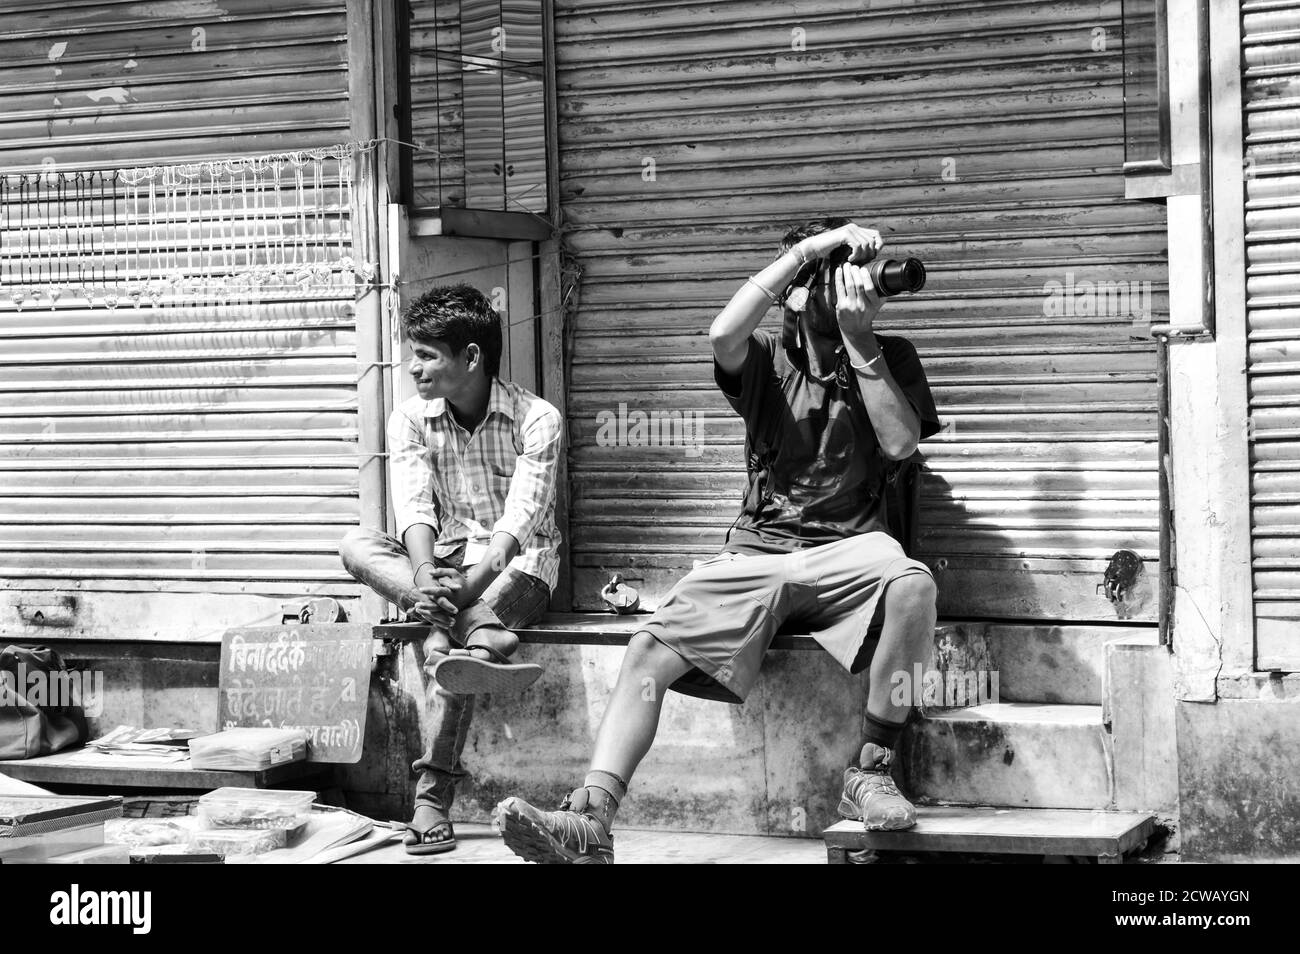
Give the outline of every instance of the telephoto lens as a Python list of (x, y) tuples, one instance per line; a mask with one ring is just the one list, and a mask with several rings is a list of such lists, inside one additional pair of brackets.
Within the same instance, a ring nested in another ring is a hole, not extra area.
[(926, 271), (922, 262), (916, 258), (909, 258), (902, 260), (892, 260), (875, 261), (866, 266), (877, 293), (882, 297), (894, 296), (904, 292), (915, 293), (924, 287), (926, 280)]

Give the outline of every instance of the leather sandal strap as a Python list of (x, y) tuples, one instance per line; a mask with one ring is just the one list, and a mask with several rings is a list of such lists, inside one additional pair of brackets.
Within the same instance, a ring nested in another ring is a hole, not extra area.
[(483, 650), (487, 652), (490, 658), (488, 661), (500, 664), (505, 665), (510, 663), (510, 658), (503, 653), (491, 646), (483, 644), (467, 643), (463, 648), (468, 651), (479, 650)]

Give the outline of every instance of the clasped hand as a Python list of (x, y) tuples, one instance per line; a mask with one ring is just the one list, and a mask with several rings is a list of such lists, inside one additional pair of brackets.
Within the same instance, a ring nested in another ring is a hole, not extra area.
[(468, 602), (468, 583), (465, 576), (460, 570), (450, 567), (440, 567), (426, 565), (421, 567), (415, 578), (415, 586), (426, 598), (412, 606), (412, 613), (424, 621), (450, 630), (460, 609)]

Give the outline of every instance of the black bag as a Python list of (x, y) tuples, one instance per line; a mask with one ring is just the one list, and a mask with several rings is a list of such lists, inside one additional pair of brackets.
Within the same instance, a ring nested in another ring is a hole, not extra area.
[(82, 705), (72, 705), (67, 692), (73, 681), (61, 658), (54, 650), (41, 647), (29, 649), (11, 645), (0, 653), (0, 761), (24, 759), (50, 754), (80, 744), (88, 738), (88, 730)]
[(891, 462), (887, 470), (884, 488), (884, 503), (887, 524), (891, 535), (899, 542), (908, 557), (915, 557), (917, 539), (923, 457), (918, 452), (901, 461)]

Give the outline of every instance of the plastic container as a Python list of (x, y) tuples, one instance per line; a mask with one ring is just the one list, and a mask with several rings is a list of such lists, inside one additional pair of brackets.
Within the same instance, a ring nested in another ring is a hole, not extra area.
[(190, 850), (198, 852), (208, 851), (217, 853), (227, 857), (231, 856), (260, 854), (285, 847), (287, 833), (285, 829), (270, 828), (258, 829), (236, 829), (231, 828), (201, 830), (193, 833), (190, 843)]
[(119, 819), (108, 822), (105, 827), (105, 842), (135, 848), (154, 847), (188, 843), (190, 827), (167, 819), (144, 819)]
[(96, 847), (57, 855), (49, 858), (47, 863), (52, 864), (84, 865), (93, 864), (117, 864), (126, 865), (130, 863), (130, 849), (123, 845), (104, 845)]
[(200, 797), (197, 814), (200, 827), (210, 829), (269, 829), (285, 831), (295, 829), (309, 821), (315, 792), (250, 789), (226, 787)]
[(187, 844), (181, 845), (156, 846), (130, 849), (130, 864), (224, 864), (224, 854), (211, 851), (200, 851)]
[(53, 855), (102, 846), (105, 842), (105, 825), (101, 823), (87, 826), (65, 829), (37, 835), (13, 838), (0, 838), (0, 864), (42, 863)]
[(230, 729), (190, 740), (189, 745), (192, 766), (197, 769), (232, 771), (251, 771), (264, 770), (276, 765), (304, 760), (307, 756), (309, 734), (303, 729), (279, 729), (263, 727), (247, 727)]

